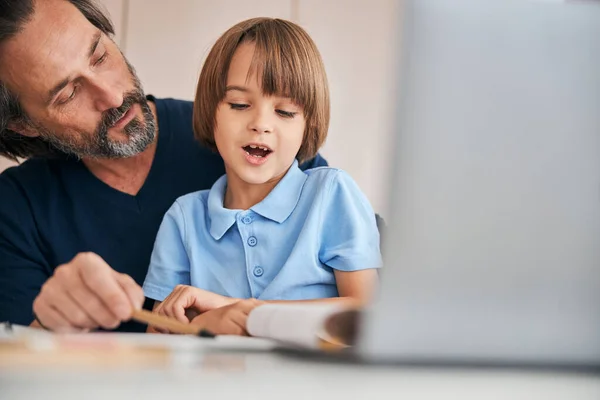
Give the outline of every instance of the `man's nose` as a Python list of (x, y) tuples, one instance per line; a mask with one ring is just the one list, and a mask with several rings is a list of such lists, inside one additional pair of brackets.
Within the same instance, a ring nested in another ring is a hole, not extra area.
[(124, 98), (124, 90), (119, 86), (98, 78), (96, 79), (90, 80), (90, 84), (93, 89), (93, 97), (95, 106), (99, 111), (103, 112), (109, 109), (118, 108), (123, 104)]

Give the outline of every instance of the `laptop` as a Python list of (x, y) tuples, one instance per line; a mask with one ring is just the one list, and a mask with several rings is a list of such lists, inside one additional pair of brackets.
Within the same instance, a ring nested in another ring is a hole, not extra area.
[(355, 350), (362, 360), (379, 362), (600, 367), (600, 2), (595, 1), (457, 0), (405, 0), (402, 9), (399, 92), (391, 201), (384, 241), (384, 266), (379, 297), (363, 318)]

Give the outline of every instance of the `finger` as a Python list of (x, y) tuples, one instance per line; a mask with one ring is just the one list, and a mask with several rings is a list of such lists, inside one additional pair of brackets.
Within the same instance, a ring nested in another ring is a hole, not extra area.
[(246, 328), (246, 324), (248, 316), (248, 313), (242, 310), (237, 309), (232, 311), (230, 317), (231, 328), (233, 333), (234, 334), (242, 336), (249, 336)]
[(117, 273), (117, 279), (119, 283), (125, 292), (129, 299), (131, 305), (133, 309), (138, 310), (142, 308), (145, 301), (145, 296), (143, 290), (135, 281), (132, 277), (126, 274)]
[(67, 268), (61, 267), (55, 271), (55, 276), (60, 279), (62, 286), (62, 291), (66, 292), (75, 303), (95, 322), (94, 326), (89, 328), (94, 328), (100, 326), (107, 329), (112, 329), (117, 327), (120, 322), (119, 318), (110, 312), (96, 294), (92, 292), (82, 280), (80, 274), (74, 272), (74, 268)]
[(172, 293), (167, 296), (161, 303), (159, 308), (158, 309), (159, 314), (169, 317), (172, 317), (172, 305), (174, 301), (175, 295), (173, 291)]
[[(168, 297), (163, 300), (163, 301), (159, 303), (155, 303), (152, 313), (155, 314), (165, 316), (167, 315), (164, 312), (164, 306), (166, 302)], [(153, 324), (148, 324), (149, 328), (151, 328), (147, 331), (150, 333), (159, 333), (166, 334), (171, 333), (166, 329)]]
[(193, 295), (188, 291), (181, 290), (174, 302), (172, 304), (172, 311), (174, 318), (183, 323), (188, 323), (190, 321), (186, 315), (186, 309), (189, 307), (190, 303), (193, 304), (195, 299)]
[(127, 295), (119, 283), (113, 269), (100, 257), (93, 253), (81, 253), (73, 260), (79, 267), (78, 271), (82, 280), (89, 289), (98, 296), (111, 313), (118, 317), (122, 321), (130, 319), (132, 312), (133, 311)]
[(166, 298), (161, 301), (155, 300), (152, 308), (152, 312), (157, 314), (161, 314), (161, 312), (164, 302), (166, 299)]
[(167, 303), (165, 307), (165, 312), (168, 317), (175, 319), (183, 323), (189, 323), (189, 319), (185, 315), (187, 305), (190, 301), (190, 297), (192, 297), (191, 301), (193, 302), (193, 294), (183, 286), (179, 285), (169, 296), (169, 300), (164, 303)]
[(264, 304), (264, 302), (259, 300), (253, 299), (247, 299), (238, 302), (232, 305), (235, 309), (242, 311), (247, 316), (253, 309), (262, 304)]
[(157, 305), (156, 304), (152, 311), (152, 312), (157, 314), (162, 315), (162, 310), (164, 302), (164, 299), (162, 302)]
[(86, 285), (81, 282), (81, 284), (72, 286), (69, 292), (69, 294), (80, 307), (96, 322), (96, 326), (100, 326), (106, 329), (115, 329), (120, 323), (119, 318), (107, 309), (106, 305), (101, 301), (99, 297), (89, 290)]
[(55, 309), (69, 321), (71, 325), (77, 328), (91, 329), (96, 328), (99, 324), (80, 306), (78, 302), (65, 291), (59, 291), (52, 296), (54, 300), (52, 306)]
[(71, 324), (62, 314), (52, 307), (47, 303), (40, 303), (35, 306), (35, 312), (37, 317), (46, 328), (54, 332), (75, 332), (80, 331), (80, 329), (71, 325)]
[(74, 328), (84, 328), (88, 329), (97, 327), (96, 322), (92, 319), (68, 293), (63, 287), (72, 283), (72, 278), (75, 274), (71, 273), (69, 268), (60, 267), (55, 270), (55, 275), (47, 282), (42, 286), (39, 297), (39, 302), (44, 303), (59, 312), (64, 319)]

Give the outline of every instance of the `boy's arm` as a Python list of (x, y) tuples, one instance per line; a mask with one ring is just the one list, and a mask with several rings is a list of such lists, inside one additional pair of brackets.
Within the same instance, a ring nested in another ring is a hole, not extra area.
[(346, 271), (334, 270), (339, 297), (317, 299), (305, 300), (282, 300), (264, 301), (268, 303), (341, 303), (353, 306), (361, 306), (367, 304), (371, 301), (374, 290), (378, 282), (378, 275), (376, 269), (367, 269), (356, 271)]
[(378, 275), (376, 269), (365, 269), (367, 270), (353, 271), (350, 272), (334, 270), (339, 296), (338, 297), (304, 300), (265, 300), (264, 303), (285, 304), (292, 304), (297, 303), (301, 304), (312, 303), (338, 303), (356, 307), (359, 307), (369, 303), (371, 301), (374, 290), (378, 282)]

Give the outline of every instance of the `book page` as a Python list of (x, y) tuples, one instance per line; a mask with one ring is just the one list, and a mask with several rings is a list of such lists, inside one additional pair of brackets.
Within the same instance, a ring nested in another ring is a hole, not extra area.
[(336, 304), (268, 304), (257, 307), (251, 312), (247, 321), (247, 331), (252, 336), (272, 339), (296, 347), (314, 349), (321, 349), (323, 341), (329, 342), (340, 346), (344, 344), (335, 342), (335, 338), (331, 337), (326, 330), (326, 322), (332, 316), (347, 310), (347, 306)]

